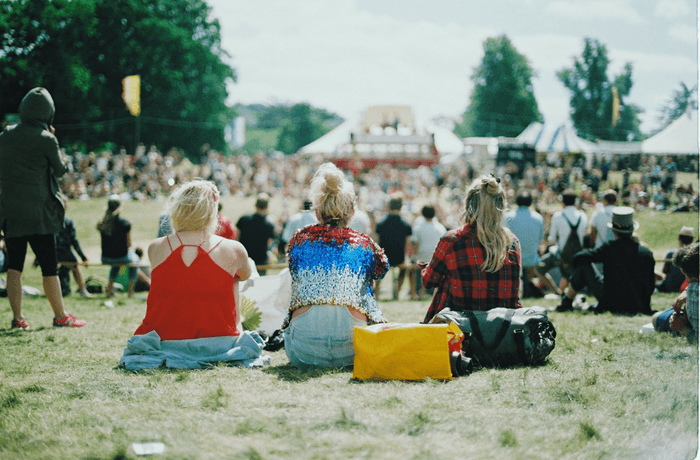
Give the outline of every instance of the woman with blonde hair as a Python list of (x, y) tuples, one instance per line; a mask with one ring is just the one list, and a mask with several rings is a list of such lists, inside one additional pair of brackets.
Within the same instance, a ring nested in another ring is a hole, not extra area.
[(148, 255), (151, 266), (151, 287), (148, 295), (146, 316), (129, 341), (120, 363), (128, 369), (140, 369), (165, 365), (169, 367), (201, 367), (207, 362), (226, 361), (248, 365), (261, 355), (264, 343), (256, 332), (243, 331), (239, 294), (239, 280), (247, 280), (255, 271), (255, 266), (242, 245), (237, 241), (226, 239), (216, 235), (219, 192), (212, 182), (196, 179), (181, 186), (172, 193), (167, 202), (167, 210), (171, 217), (174, 233), (154, 240), (148, 247)]
[(318, 169), (311, 182), (310, 195), (319, 223), (302, 228), (293, 235), (288, 246), (287, 253), (292, 280), (292, 293), (289, 311), (283, 325), (285, 350), (292, 365), (304, 369), (323, 367), (343, 367), (352, 365), (354, 360), (353, 333), (355, 326), (386, 322), (374, 296), (373, 289), (374, 280), (381, 279), (388, 271), (388, 261), (382, 249), (369, 236), (346, 227), (354, 214), (355, 194), (352, 185), (340, 170), (331, 163), (325, 163)]
[(489, 310), (497, 307), (516, 308), (522, 307), (519, 297), (521, 259), (519, 241), (502, 223), (506, 205), (505, 191), (498, 178), (491, 175), (475, 179), (469, 187), (464, 204), (463, 226), (450, 231), (440, 240), (431, 260), (427, 265), (423, 263), (421, 273), (425, 287), (437, 289), (424, 321), (428, 323), (441, 309), (448, 308), (455, 310)]

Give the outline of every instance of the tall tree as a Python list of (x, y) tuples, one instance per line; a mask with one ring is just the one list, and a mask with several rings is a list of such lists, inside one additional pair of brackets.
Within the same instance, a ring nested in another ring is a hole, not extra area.
[(223, 149), (223, 127), (232, 115), (225, 104), (227, 80), (235, 80), (235, 72), (225, 62), (227, 55), (220, 47), (220, 24), (209, 17), (210, 7), (202, 0), (40, 0), (24, 1), (0, 0), (0, 115), (15, 112), (23, 95), (34, 86), (44, 86), (53, 94), (57, 108), (55, 123), (61, 143), (85, 141), (91, 148), (108, 141), (130, 148), (134, 145), (135, 121), (128, 113), (121, 98), (121, 79), (128, 75), (139, 74), (141, 78), (141, 124), (140, 139), (145, 143), (154, 143), (164, 149), (174, 146), (183, 148), (194, 156), (205, 142)]
[(579, 135), (588, 139), (625, 140), (633, 140), (641, 138), (638, 115), (644, 111), (639, 106), (624, 103), (624, 98), (629, 96), (633, 84), (632, 75), (632, 65), (628, 62), (624, 67), (622, 73), (610, 81), (607, 74), (607, 70), (610, 63), (606, 46), (594, 39), (585, 38), (581, 57), (575, 57), (572, 68), (565, 68), (557, 72), (557, 77), (570, 92), (571, 119)]
[(660, 110), (660, 114), (657, 121), (660, 123), (660, 129), (663, 129), (686, 112), (689, 108), (698, 109), (697, 92), (698, 88), (697, 84), (690, 89), (685, 83), (681, 82), (680, 83), (681, 88), (674, 91), (671, 98)]
[(535, 98), (531, 80), (535, 74), (526, 57), (518, 52), (506, 35), (502, 35), (495, 38), (488, 38), (484, 43), (484, 56), (479, 67), (475, 68), (471, 79), (475, 85), (471, 95), (469, 107), (464, 114), (462, 123), (456, 127), (456, 133), (462, 137), (470, 135), (479, 136), (503, 136), (514, 137), (524, 130), (531, 122), (543, 120)]

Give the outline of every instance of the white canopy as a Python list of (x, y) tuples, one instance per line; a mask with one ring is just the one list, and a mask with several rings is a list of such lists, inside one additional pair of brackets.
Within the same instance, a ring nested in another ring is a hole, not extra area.
[(577, 153), (592, 154), (596, 152), (597, 148), (595, 144), (582, 138), (578, 137), (573, 128), (565, 125), (557, 127), (549, 125), (544, 125), (538, 122), (533, 122), (519, 135), (514, 139), (519, 143), (533, 145), (537, 153)]
[(350, 134), (357, 126), (356, 122), (346, 120), (328, 133), (303, 147), (299, 151), (299, 153), (306, 154), (327, 154), (332, 153), (338, 150), (340, 146), (347, 144), (350, 140)]
[[(347, 121), (344, 122), (323, 136), (300, 149), (298, 153), (307, 154), (330, 154), (340, 150), (342, 146), (347, 145), (350, 141), (350, 133), (359, 131), (359, 124), (355, 121)], [(425, 130), (429, 133), (434, 133), (435, 142), (435, 146), (440, 155), (459, 153), (464, 152), (464, 145), (461, 139), (448, 129), (435, 125), (428, 125)]]
[(691, 109), (674, 121), (662, 131), (642, 142), (641, 149), (643, 153), (654, 154), (693, 155), (698, 155), (699, 151), (698, 142), (698, 110)]

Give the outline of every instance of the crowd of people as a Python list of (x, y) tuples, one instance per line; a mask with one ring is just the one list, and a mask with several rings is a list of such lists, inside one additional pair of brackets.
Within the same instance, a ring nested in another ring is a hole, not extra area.
[[(56, 239), (66, 226), (64, 195), (74, 199), (110, 196), (104, 216), (97, 225), (102, 241), (102, 263), (112, 265), (106, 295), (113, 295), (119, 265), (129, 265), (128, 292), (131, 297), (138, 275), (130, 234), (131, 224), (119, 216), (124, 201), (154, 199), (167, 194), (167, 207), (159, 225), (163, 233), (148, 248), (150, 290), (145, 318), (128, 343), (121, 363), (132, 370), (157, 366), (198, 367), (202, 362), (235, 361), (247, 366), (263, 363), (263, 339), (256, 333), (243, 330), (238, 286), (275, 257), (287, 259), (291, 276), (291, 302), (282, 327), (286, 352), (291, 363), (301, 369), (352, 365), (354, 326), (387, 322), (377, 302), (381, 292), (379, 281), (395, 266), (391, 297), (398, 299), (407, 276), (410, 298), (419, 298), (428, 290), (435, 290), (424, 320), (427, 324), (440, 310), (489, 310), (500, 307), (521, 308), (526, 286), (560, 295), (559, 312), (572, 311), (576, 295), (584, 289), (598, 301), (591, 310), (619, 314), (651, 314), (650, 295), (664, 288), (672, 269), (656, 274), (653, 254), (636, 236), (635, 211), (648, 207), (667, 212), (698, 212), (698, 195), (692, 184), (676, 184), (678, 167), (670, 156), (660, 164), (653, 158), (643, 161), (640, 180), (632, 183), (630, 169), (623, 169), (621, 185), (608, 183), (609, 163), (595, 161), (588, 169), (580, 159), (558, 167), (528, 165), (521, 173), (509, 165), (497, 166), (489, 175), (465, 162), (409, 169), (381, 166), (353, 175), (318, 157), (306, 158), (269, 154), (225, 156), (206, 147), (198, 165), (174, 149), (164, 155), (155, 148), (139, 147), (132, 159), (128, 154), (60, 152), (52, 125), (54, 103), (45, 88), (35, 88), (23, 100), (19, 110), (22, 122), (0, 133), (0, 177), (3, 187), (0, 220), (7, 248), (8, 270), (7, 293), (13, 313), (12, 328), (29, 328), (21, 309), (22, 271), (29, 244), (42, 270), (44, 291), (54, 313), (54, 327), (82, 327), (87, 323), (65, 312), (58, 272), (58, 244), (86, 259), (71, 235)], [(697, 339), (697, 287), (698, 247), (692, 226), (679, 230), (680, 249), (668, 256), (686, 280), (671, 310), (653, 318), (654, 327)], [(256, 195), (254, 213), (241, 216), (234, 226), (221, 212), (220, 195)], [(278, 195), (288, 204), (303, 198), (303, 210), (284, 205), (281, 215), (269, 216), (270, 197)], [(507, 204), (516, 197), (517, 211)]]

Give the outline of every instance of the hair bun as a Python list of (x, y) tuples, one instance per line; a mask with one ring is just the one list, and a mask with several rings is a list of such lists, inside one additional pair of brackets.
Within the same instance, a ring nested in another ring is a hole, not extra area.
[(499, 182), (493, 177), (483, 177), (482, 180), (482, 186), (486, 191), (487, 193), (492, 195), (498, 193), (499, 189)]
[(324, 193), (328, 195), (337, 195), (342, 188), (344, 176), (340, 175), (333, 172), (329, 172), (324, 175), (325, 182)]

